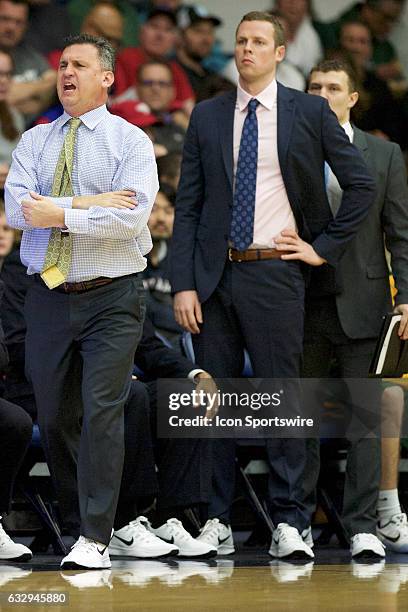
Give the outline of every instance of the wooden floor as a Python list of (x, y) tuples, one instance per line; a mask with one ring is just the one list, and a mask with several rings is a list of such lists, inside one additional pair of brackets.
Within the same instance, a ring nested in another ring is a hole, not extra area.
[[(394, 612), (408, 610), (408, 564), (393, 563), (325, 565), (313, 564), (297, 565), (265, 559), (264, 564), (254, 567), (236, 566), (233, 560), (223, 559), (209, 562), (187, 561), (113, 561), (112, 570), (77, 572), (71, 571), (62, 573), (56, 569), (39, 571), (22, 566), (0, 565), (0, 611), (31, 610), (71, 610), (87, 612), (141, 610), (193, 611), (220, 610), (270, 611), (323, 612), (342, 610)], [(28, 597), (31, 592), (62, 593), (70, 599), (66, 605), (7, 604), (7, 595), (17, 592)]]

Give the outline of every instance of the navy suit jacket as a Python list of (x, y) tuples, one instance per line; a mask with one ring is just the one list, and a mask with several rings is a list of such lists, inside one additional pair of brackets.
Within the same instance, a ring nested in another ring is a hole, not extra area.
[[(346, 246), (367, 214), (375, 194), (375, 185), (361, 156), (351, 143), (324, 99), (318, 96), (312, 96), (284, 87), (278, 83), (277, 102), (277, 133), (279, 162), (288, 197), (301, 237), (312, 244), (319, 255), (335, 266), (345, 250)], [(185, 140), (181, 176), (176, 203), (176, 211), (171, 252), (171, 282), (173, 291), (197, 290), (201, 303), (212, 294), (220, 279), (226, 262), (233, 201), (233, 126), (236, 101), (236, 90), (196, 105), (193, 111)], [(324, 160), (329, 163), (343, 190), (342, 204), (336, 218), (332, 216), (325, 190)]]

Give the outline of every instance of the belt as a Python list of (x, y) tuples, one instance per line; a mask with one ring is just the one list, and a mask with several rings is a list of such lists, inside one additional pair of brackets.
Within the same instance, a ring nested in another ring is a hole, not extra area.
[[(137, 273), (112, 278), (108, 277), (97, 277), (97, 278), (84, 281), (76, 282), (66, 282), (54, 288), (52, 291), (66, 294), (73, 293), (81, 293), (86, 292), (91, 290), (111, 283), (116, 280), (130, 277), (139, 275)], [(35, 276), (42, 282), (41, 276), (36, 274)]]
[(104, 277), (97, 277), (97, 278), (85, 281), (77, 282), (66, 282), (54, 288), (54, 291), (65, 293), (80, 293), (85, 292), (110, 283), (114, 280), (112, 278)]
[(280, 251), (274, 248), (262, 249), (249, 249), (242, 251), (237, 250), (229, 247), (228, 252), (228, 257), (229, 261), (234, 262), (243, 262), (264, 260), (275, 259), (280, 259), (282, 255), (288, 254), (291, 252), (285, 251)]

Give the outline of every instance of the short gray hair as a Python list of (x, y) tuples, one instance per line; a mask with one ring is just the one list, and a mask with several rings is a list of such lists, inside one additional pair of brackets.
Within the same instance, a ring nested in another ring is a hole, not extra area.
[(115, 51), (112, 45), (105, 39), (101, 37), (97, 37), (86, 34), (78, 34), (80, 35), (71, 36), (65, 39), (64, 44), (64, 49), (73, 45), (77, 45), (86, 44), (94, 46), (97, 50), (101, 65), (103, 69), (114, 72), (115, 66)]

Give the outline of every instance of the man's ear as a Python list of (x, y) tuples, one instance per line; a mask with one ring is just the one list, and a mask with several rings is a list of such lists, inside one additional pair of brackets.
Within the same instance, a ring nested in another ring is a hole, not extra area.
[(285, 55), (286, 49), (284, 45), (280, 45), (276, 48), (275, 52), (275, 56), (277, 63), (279, 63), (284, 59)]
[(111, 71), (104, 71), (103, 76), (103, 86), (107, 88), (105, 89), (109, 89), (113, 83), (114, 81), (114, 73)]
[(348, 106), (350, 109), (354, 107), (357, 103), (359, 98), (359, 94), (356, 90), (355, 92), (352, 92), (349, 97), (349, 102)]

